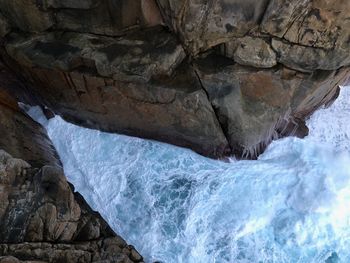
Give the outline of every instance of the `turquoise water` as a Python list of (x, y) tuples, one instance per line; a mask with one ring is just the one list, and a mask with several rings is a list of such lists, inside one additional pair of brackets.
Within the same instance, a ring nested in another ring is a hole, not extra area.
[(310, 134), (306, 139), (286, 138), (273, 142), (264, 154), (256, 161), (232, 161), (228, 163), (208, 159), (198, 155), (189, 150), (157, 142), (81, 128), (65, 122), (59, 117), (46, 121), (36, 107), (30, 110), (31, 114), (45, 126), (63, 162), (67, 177), (95, 210), (99, 211), (112, 227), (117, 232), (140, 251), (147, 262), (159, 261), (164, 262), (248, 262), (304, 263), (321, 262), (331, 263), (340, 262), (350, 262), (350, 105), (350, 88), (343, 88), (339, 99), (329, 109), (322, 109), (315, 113), (309, 121)]

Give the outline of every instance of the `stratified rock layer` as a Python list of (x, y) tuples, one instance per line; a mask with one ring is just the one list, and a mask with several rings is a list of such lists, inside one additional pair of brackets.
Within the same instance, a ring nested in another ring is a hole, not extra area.
[(202, 154), (213, 157), (220, 157), (234, 153), (240, 157), (255, 158), (273, 138), (290, 135), (304, 136), (308, 133), (304, 121), (312, 112), (336, 97), (338, 87), (346, 77), (350, 63), (350, 2), (342, 0), (329, 1), (323, 0), (204, 0), (191, 1), (183, 0), (154, 0), (119, 1), (105, 0), (57, 1), (53, 0), (37, 1), (18, 0), (14, 1), (0, 0), (0, 32), (3, 37), (1, 52), (3, 58), (25, 81), (28, 96), (34, 95), (39, 103), (48, 107), (68, 120), (88, 127), (159, 140), (190, 148)]

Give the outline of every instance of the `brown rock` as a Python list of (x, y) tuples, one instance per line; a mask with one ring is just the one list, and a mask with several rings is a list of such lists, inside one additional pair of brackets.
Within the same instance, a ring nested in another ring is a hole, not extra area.
[(340, 71), (336, 73), (331, 71), (318, 71), (311, 74), (303, 74), (294, 72), (280, 66), (267, 70), (250, 68), (230, 63), (217, 56), (210, 56), (205, 59), (197, 61), (197, 72), (213, 106), (231, 147), (237, 155), (249, 158), (256, 158), (272, 140), (282, 136), (293, 135), (304, 136), (308, 133), (302, 121), (319, 107), (331, 100), (337, 90), (338, 85), (343, 81), (350, 69)]
[(309, 1), (307, 0), (288, 1), (278, 0), (273, 0), (270, 3), (263, 20), (262, 27), (263, 31), (279, 38), (271, 40), (273, 48), (277, 53), (278, 61), (289, 67), (302, 71), (313, 71), (318, 69), (329, 70), (335, 70), (339, 68), (350, 64), (350, 23), (348, 16), (350, 9), (350, 2), (341, 0), (330, 1), (322, 0)]
[(286, 66), (302, 72), (312, 72), (316, 70), (335, 70), (350, 64), (350, 56), (348, 55), (350, 51), (350, 44), (348, 50), (344, 49), (333, 49), (327, 50), (319, 48), (309, 47), (298, 45), (290, 44), (280, 40), (274, 39), (272, 41), (272, 47), (276, 52), (278, 57), (278, 61)]
[(44, 0), (43, 2), (43, 6), (46, 8), (51, 8), (60, 9), (64, 8), (69, 9), (91, 9), (97, 6), (99, 6), (98, 5), (100, 1), (96, 0), (74, 0), (76, 1), (68, 0)]
[(41, 1), (29, 0), (14, 0), (14, 1), (0, 0), (0, 10), (5, 15), (12, 26), (23, 31), (34, 32), (41, 32), (53, 28), (61, 30), (75, 31), (98, 34), (113, 35), (121, 35), (125, 32), (131, 29), (144, 28), (161, 24), (162, 21), (158, 7), (155, 3), (155, 0), (142, 0), (132, 1), (124, 0), (116, 2), (111, 0), (105, 0), (101, 1), (93, 0), (45, 0)]
[(0, 257), (0, 263), (20, 263), (20, 259), (19, 261), (17, 258), (10, 256), (8, 257)]
[[(334, 100), (338, 86), (345, 77), (350, 61), (349, 1), (307, 0), (229, 0), (207, 1), (163, 0), (111, 1), (81, 0), (10, 1), (0, 0), (0, 30), (2, 37), (1, 57), (17, 72), (25, 85), (20, 89), (10, 89), (18, 101), (46, 106), (67, 120), (89, 127), (163, 141), (190, 148), (208, 156), (219, 157), (232, 152), (255, 158), (272, 139), (291, 134), (302, 136), (308, 131), (303, 120), (320, 106)], [(199, 60), (214, 54), (226, 56), (204, 62)], [(99, 234), (91, 224), (83, 222), (84, 227), (91, 230), (92, 236)], [(61, 233), (61, 225), (56, 232)], [(86, 236), (87, 230), (80, 233)]]
[(142, 256), (133, 248), (131, 248), (130, 258), (135, 261), (140, 261), (142, 260)]
[(251, 66), (258, 68), (269, 68), (273, 67), (277, 65), (276, 54), (267, 42), (260, 38), (245, 37), (241, 38), (235, 39), (233, 43), (228, 42), (224, 44), (225, 46), (223, 55), (228, 57), (234, 59), (234, 61), (241, 65)]
[(0, 0), (0, 9), (3, 15), (8, 19), (10, 24), (15, 27), (19, 28), (21, 30), (31, 32), (39, 32), (44, 31), (52, 27), (54, 23), (52, 14), (48, 12), (45, 12), (39, 9), (37, 4), (35, 0), (16, 0), (10, 1), (4, 0)]
[[(64, 175), (60, 162), (54, 149), (43, 128), (21, 112), (10, 96), (0, 87), (0, 129), (1, 133), (0, 144), (0, 241), (0, 262), (20, 262), (17, 257), (23, 261), (34, 260), (45, 262), (90, 262), (95, 261), (122, 262), (126, 260), (133, 262), (137, 261), (130, 259), (128, 254), (122, 253), (123, 249), (128, 247), (126, 243), (110, 229), (100, 215), (92, 211), (79, 194), (74, 194)], [(112, 242), (116, 245), (115, 249), (110, 249), (105, 240)]]
[[(117, 40), (111, 38), (72, 34), (64, 34), (59, 41), (47, 36), (7, 45), (7, 49), (12, 58), (21, 64), (25, 77), (32, 80), (33, 87), (50, 108), (67, 119), (87, 126), (104, 130), (155, 139), (191, 148), (200, 153), (210, 156), (222, 156), (226, 154), (227, 148), (227, 142), (206, 95), (195, 73), (190, 66), (178, 65), (184, 59), (184, 51), (170, 35), (162, 30), (152, 29), (152, 33), (158, 34), (159, 38), (152, 40), (146, 35), (135, 42), (133, 36)], [(161, 50), (152, 46), (158, 45)], [(51, 48), (56, 46), (57, 52)], [(50, 85), (50, 89), (42, 88)], [(63, 44), (62, 39), (67, 40)]]
[(306, 13), (311, 2), (310, 0), (296, 0), (292, 1), (278, 0), (271, 0), (266, 10), (262, 21), (261, 26), (262, 31), (270, 34), (279, 38), (283, 38), (286, 33), (290, 27), (296, 19), (301, 19)]
[[(67, 119), (93, 128), (149, 138), (156, 139), (191, 148), (200, 153), (211, 156), (220, 156), (224, 155), (227, 143), (206, 94), (202, 89), (198, 80), (191, 68), (187, 67), (178, 71), (174, 77), (151, 81), (145, 84), (122, 82), (104, 78), (92, 76), (88, 74), (70, 73), (62, 73), (57, 71), (32, 69), (27, 71), (36, 83), (42, 83), (38, 87), (38, 94), (45, 98), (49, 106)], [(40, 89), (49, 84), (48, 80), (55, 80), (50, 82), (51, 90)]]
[[(72, 33), (62, 33), (58, 38), (56, 34), (50, 34), (23, 39), (19, 36), (9, 43), (6, 47), (8, 54), (19, 63), (26, 66), (71, 71), (75, 69), (85, 69), (92, 72), (96, 71), (100, 76), (107, 77), (122, 81), (149, 81), (152, 77), (161, 76), (170, 76), (175, 68), (182, 62), (185, 56), (184, 50), (177, 42), (175, 38), (160, 28), (152, 28), (154, 29), (145, 31), (141, 34), (132, 34), (122, 38), (100, 37), (92, 35)], [(153, 38), (152, 35), (157, 35), (157, 38)]]
[(187, 49), (193, 54), (198, 54), (198, 52), (206, 50), (221, 43), (227, 42), (233, 37), (242, 37), (252, 29), (258, 25), (264, 14), (268, 1), (266, 0), (241, 0), (227, 1), (223, 0), (217, 1), (212, 0), (208, 1), (201, 0), (197, 1), (173, 0), (158, 0), (159, 5), (166, 23), (177, 33)]
[(7, 20), (0, 12), (0, 38), (5, 37), (10, 31), (10, 25), (9, 25)]

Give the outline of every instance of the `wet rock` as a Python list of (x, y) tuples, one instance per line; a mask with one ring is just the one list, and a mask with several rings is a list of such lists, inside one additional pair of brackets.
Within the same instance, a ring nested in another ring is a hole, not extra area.
[[(53, 35), (46, 35), (20, 41), (16, 40), (8, 44), (6, 48), (9, 55), (20, 64), (24, 77), (31, 80), (33, 89), (44, 99), (44, 104), (67, 119), (94, 128), (165, 141), (181, 146), (189, 147), (198, 152), (212, 157), (223, 156), (229, 151), (228, 144), (205, 92), (202, 88), (199, 80), (192, 68), (183, 61), (185, 54), (183, 49), (173, 37), (162, 29), (155, 28), (140, 35), (129, 35), (119, 39), (72, 33), (61, 34), (59, 40)], [(151, 34), (157, 34), (158, 38), (153, 38)], [(44, 89), (48, 84), (51, 89)]]
[(130, 256), (132, 260), (138, 261), (142, 260), (142, 258), (138, 252), (134, 249), (131, 250), (131, 254)]
[(110, 229), (102, 218), (91, 210), (80, 195), (74, 192), (64, 177), (59, 160), (44, 130), (19, 110), (18, 102), (44, 106), (48, 115), (59, 114), (69, 121), (88, 127), (158, 140), (190, 148), (206, 156), (220, 157), (234, 153), (239, 157), (256, 158), (273, 139), (288, 135), (305, 136), (308, 131), (304, 120), (317, 109), (334, 101), (342, 84), (349, 74), (350, 56), (350, 2), (342, 0), (294, 0), (220, 0), (216, 1), (154, 0), (74, 0), (0, 0), (0, 54), (5, 63), (0, 65), (0, 187), (0, 241), (0, 256), (14, 256), (21, 260), (36, 260), (52, 262), (131, 262), (142, 261), (140, 255)]
[[(43, 85), (34, 87), (42, 97), (44, 97), (47, 105), (68, 120), (82, 124), (86, 126), (103, 130), (150, 138), (172, 143), (181, 146), (189, 147), (198, 152), (210, 156), (223, 156), (228, 147), (226, 139), (216, 118), (214, 110), (208, 100), (206, 92), (202, 88), (193, 70), (187, 65), (177, 71), (174, 76), (158, 80), (152, 80), (146, 83), (125, 82), (101, 77), (97, 77), (87, 73), (64, 73), (52, 70), (30, 69), (27, 73), (34, 82)], [(50, 83), (51, 90), (41, 89)], [(52, 83), (53, 79), (58, 80)]]
[[(3, 261), (6, 262), (13, 263), (22, 262), (52, 262), (57, 263), (62, 262), (73, 263), (80, 262), (84, 263), (91, 262), (116, 262), (120, 263), (129, 262), (142, 262), (140, 261), (134, 261), (124, 254), (118, 251), (111, 252), (108, 246), (104, 246), (97, 241), (89, 241), (91, 242), (86, 242), (70, 244), (54, 244), (42, 242), (40, 243), (35, 242), (16, 244), (11, 244), (6, 247), (6, 253), (18, 255), (17, 257), (3, 257), (7, 260), (14, 260), (12, 261)], [(5, 245), (0, 244), (0, 256), (5, 250)], [(18, 260), (19, 257), (22, 260)]]
[[(59, 159), (46, 133), (42, 127), (20, 111), (15, 100), (0, 86), (0, 129), (1, 133), (0, 144), (0, 241), (0, 262), (20, 262), (29, 260), (33, 261), (56, 262), (90, 262), (94, 261), (123, 262), (127, 260), (134, 262), (142, 261), (142, 257), (136, 260), (129, 258), (129, 254), (123, 254), (123, 249), (128, 247), (126, 243), (110, 229), (100, 215), (92, 210), (79, 194), (75, 193), (65, 178)], [(114, 248), (109, 248), (111, 243), (115, 244)]]
[(269, 69), (255, 69), (238, 65), (215, 55), (196, 61), (196, 70), (206, 91), (225, 133), (231, 147), (237, 155), (249, 158), (256, 158), (272, 140), (288, 135), (296, 135), (300, 138), (308, 134), (303, 120), (319, 107), (331, 99), (337, 91), (338, 86), (345, 78), (350, 70), (343, 70), (336, 73), (329, 71), (318, 71), (311, 74), (302, 73), (279, 66)]
[[(17, 99), (39, 104), (70, 121), (88, 127), (158, 140), (190, 148), (206, 156), (217, 157), (234, 153), (254, 158), (274, 138), (291, 134), (301, 136), (307, 132), (304, 119), (320, 106), (334, 100), (337, 88), (346, 73), (350, 63), (350, 40), (349, 21), (350, 1), (298, 0), (293, 1), (275, 0), (190, 1), (158, 0), (114, 1), (110, 0), (60, 1), (53, 0), (31, 1), (16, 0), (11, 2), (0, 0), (2, 19), (5, 24), (0, 52), (7, 65), (17, 73), (24, 84), (25, 93), (12, 89)], [(222, 55), (223, 59), (216, 59), (205, 62), (205, 70), (199, 60), (213, 54)], [(16, 14), (21, 14), (23, 8), (28, 8), (29, 12), (16, 19)], [(225, 59), (222, 73), (217, 69)], [(28, 18), (35, 15), (33, 22)]]

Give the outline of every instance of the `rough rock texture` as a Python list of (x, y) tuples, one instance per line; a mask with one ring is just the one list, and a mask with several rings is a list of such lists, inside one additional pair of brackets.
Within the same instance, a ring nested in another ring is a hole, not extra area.
[(48, 107), (68, 120), (89, 127), (159, 140), (190, 148), (202, 154), (213, 157), (219, 157), (233, 153), (240, 157), (255, 158), (272, 139), (289, 135), (306, 136), (305, 119), (320, 106), (336, 98), (338, 87), (346, 79), (350, 62), (350, 2), (345, 0), (195, 0), (141, 0), (99, 1), (93, 0), (65, 1), (49, 0), (0, 0), (0, 33), (2, 37), (1, 57), (25, 82), (25, 97), (35, 97), (37, 102)]
[(128, 246), (125, 241), (114, 233), (98, 213), (92, 211), (80, 195), (74, 192), (73, 188), (67, 181), (55, 150), (42, 127), (20, 111), (15, 100), (1, 87), (6, 81), (1, 81), (0, 90), (0, 200), (0, 262), (38, 261), (45, 262), (141, 262), (142, 258), (132, 246)]
[(202, 88), (193, 69), (182, 61), (185, 57), (184, 50), (172, 35), (157, 27), (121, 38), (103, 37), (78, 33), (46, 34), (8, 43), (6, 50), (11, 57), (22, 62), (23, 75), (33, 83), (33, 88), (43, 99), (48, 106), (67, 119), (89, 126), (109, 131), (116, 131), (132, 135), (155, 139), (159, 139), (189, 147), (203, 154), (211, 156), (222, 156), (228, 148), (227, 141), (217, 120), (214, 112), (205, 92)]
[(159, 5), (165, 18), (165, 22), (180, 36), (186, 48), (195, 54), (201, 51), (204, 51), (211, 47), (228, 41), (234, 37), (243, 37), (251, 30), (258, 26), (264, 14), (269, 1), (267, 0), (202, 0), (191, 1), (183, 0), (158, 0)]
[(97, 34), (113, 35), (114, 36), (123, 35), (125, 31), (131, 28), (142, 28), (156, 25), (163, 22), (156, 4), (154, 0), (119, 0), (117, 1), (111, 0), (15, 0), (11, 1), (7, 0), (0, 0), (0, 10), (3, 15), (9, 19), (11, 26), (26, 32), (41, 32), (52, 29), (57, 30), (86, 32)]
[(304, 120), (321, 106), (330, 104), (339, 95), (339, 86), (348, 78), (350, 62), (350, 0), (340, 0), (137, 0), (0, 0), (0, 55), (4, 64), (0, 64), (0, 262), (141, 262), (142, 258), (133, 247), (129, 246), (111, 230), (100, 216), (92, 211), (85, 202), (66, 181), (57, 155), (44, 131), (18, 109), (17, 102), (41, 105), (50, 116), (50, 110), (68, 120), (88, 127), (159, 140), (190, 148), (207, 156), (220, 157), (232, 154), (246, 158), (256, 158), (273, 139), (288, 135), (305, 136), (308, 131)]
[(239, 155), (247, 158), (257, 156), (274, 139), (287, 135), (294, 135), (302, 137), (308, 131), (303, 121), (308, 116), (317, 108), (331, 101), (337, 94), (338, 88), (330, 89), (330, 87), (337, 87), (350, 71), (346, 68), (336, 72), (328, 71), (316, 71), (311, 74), (302, 73), (284, 67), (280, 65), (270, 69), (257, 69), (236, 64), (224, 58), (216, 56), (210, 56), (196, 62), (196, 70), (207, 93), (210, 101), (215, 110), (231, 148)]

